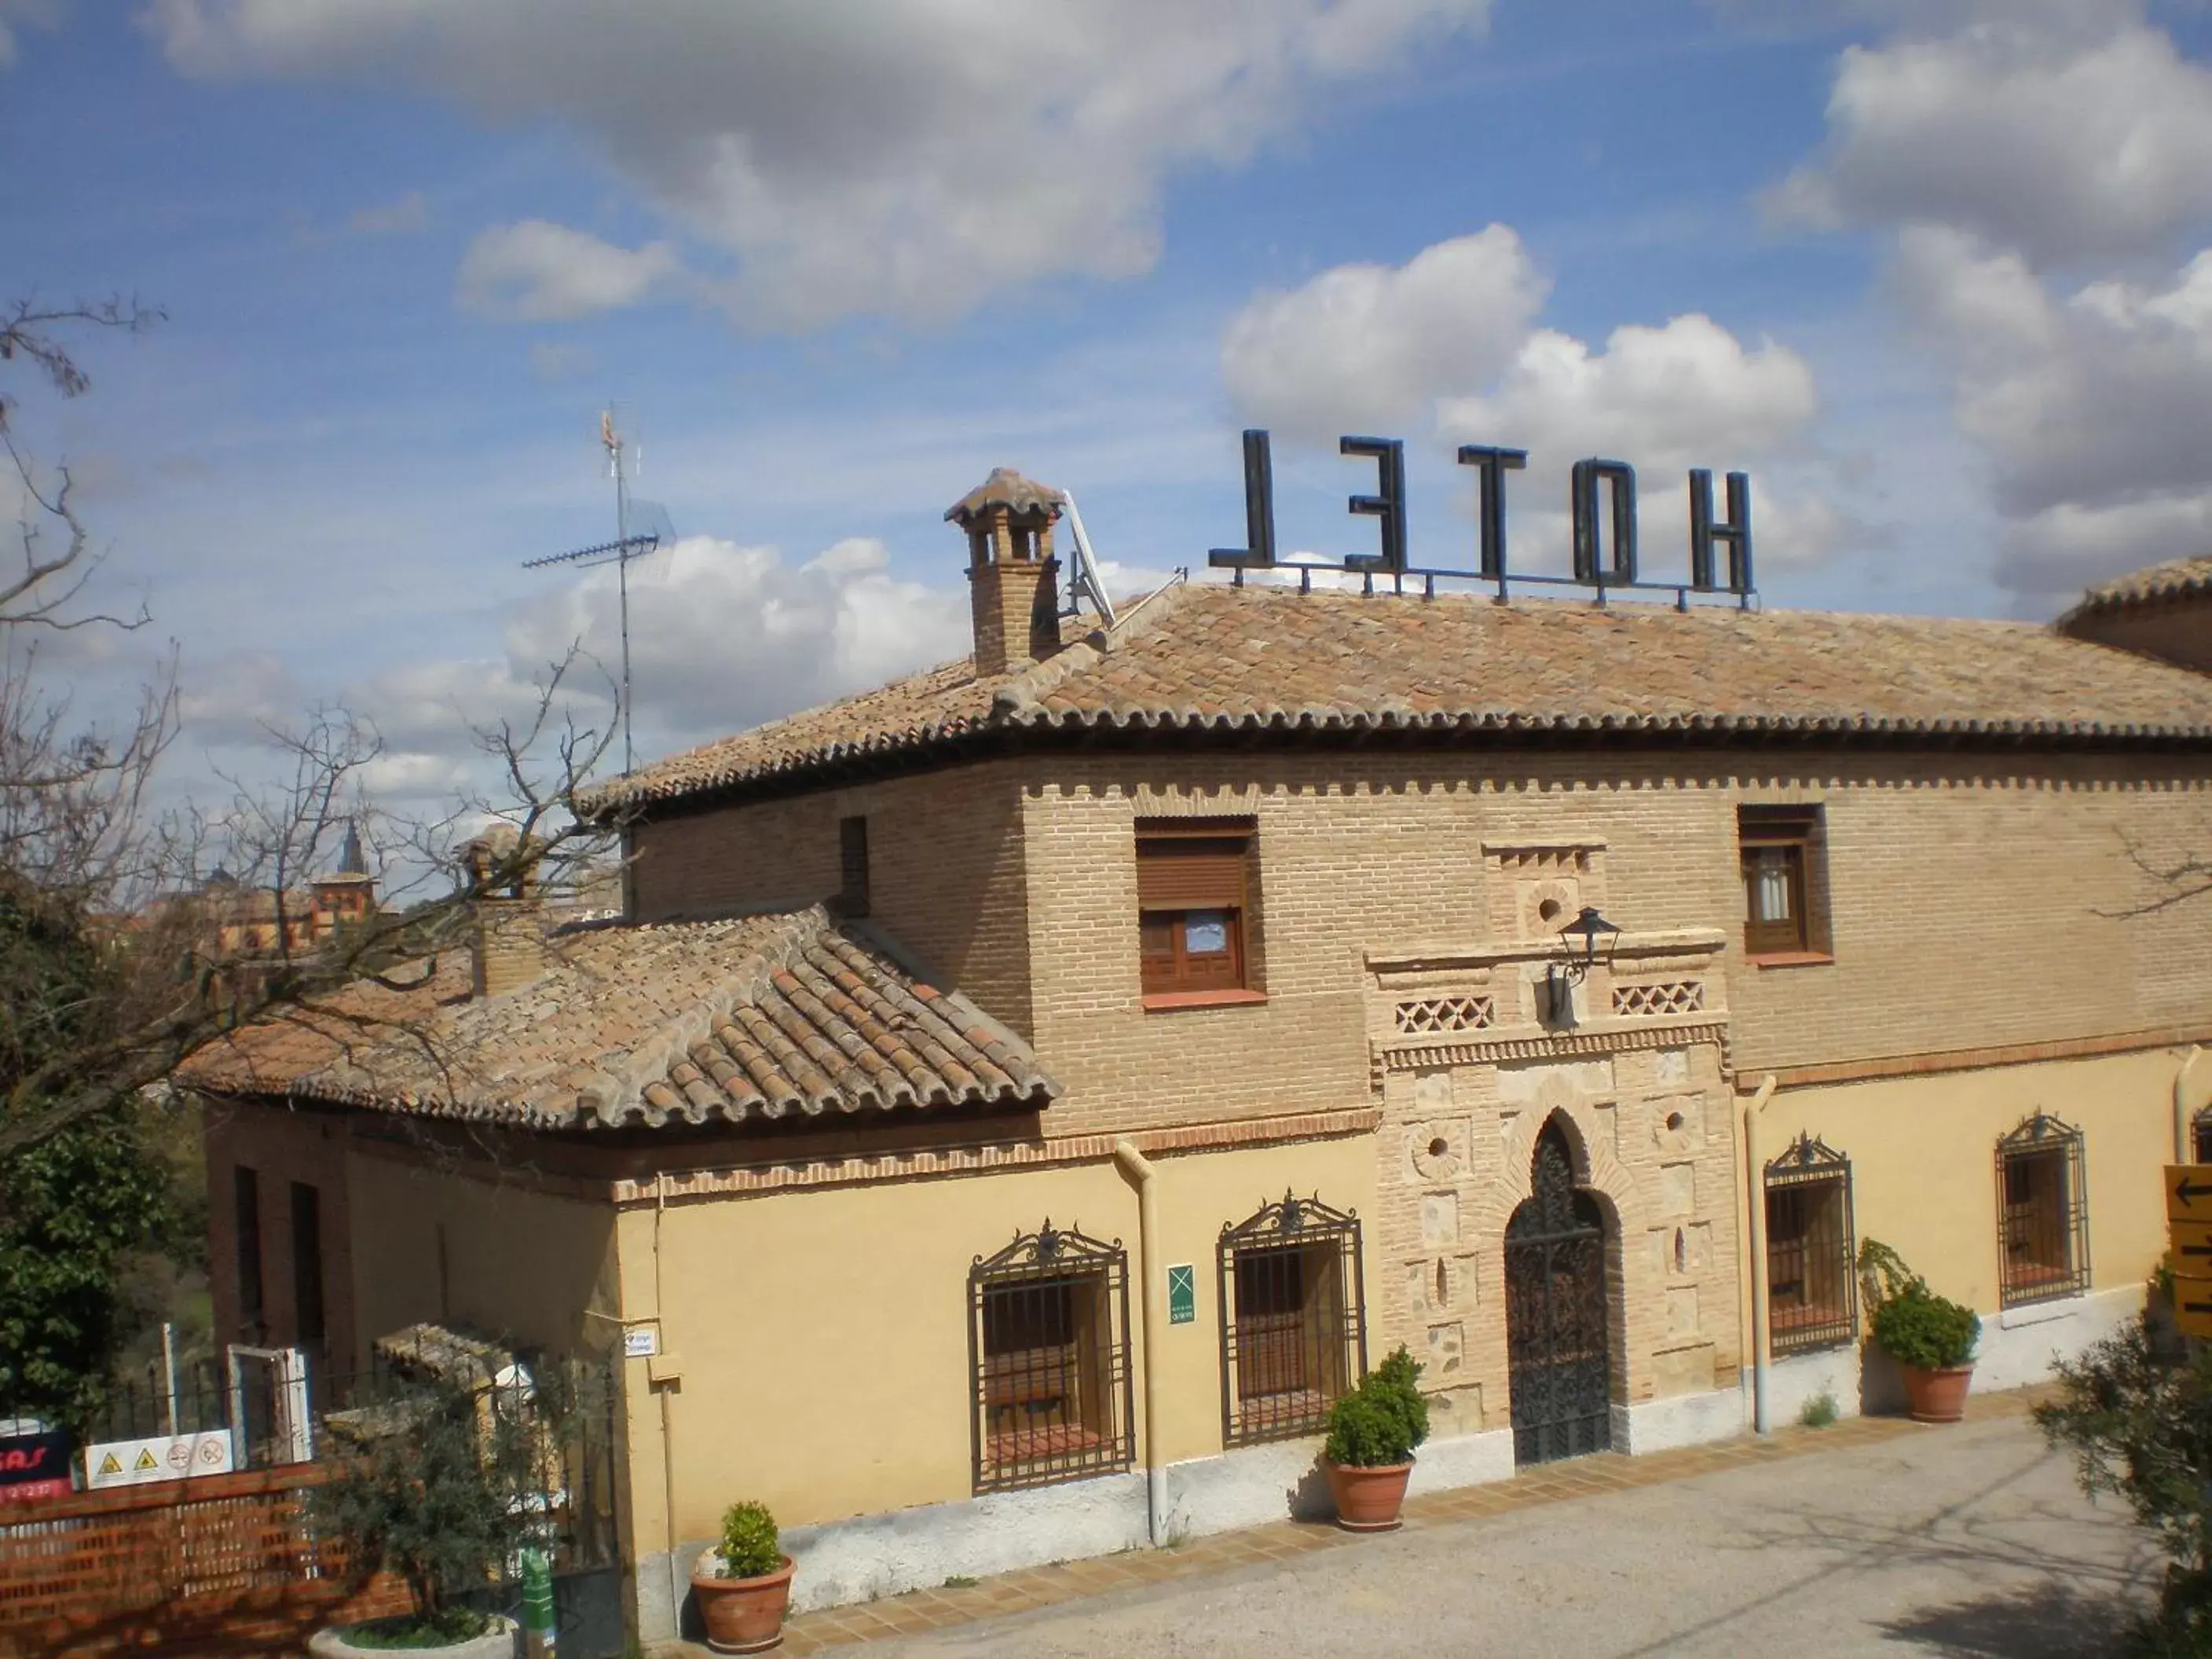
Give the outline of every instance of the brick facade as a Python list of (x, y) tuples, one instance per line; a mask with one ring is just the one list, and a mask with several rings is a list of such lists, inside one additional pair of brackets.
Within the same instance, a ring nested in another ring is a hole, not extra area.
[(1030, 930), (1021, 774), (1004, 763), (989, 763), (715, 811), (647, 820), (632, 830), (633, 915), (644, 921), (716, 913), (739, 907), (804, 904), (832, 898), (841, 889), (839, 819), (866, 816), (872, 920), (939, 981), (961, 989), (1017, 1032), (1029, 1035)]

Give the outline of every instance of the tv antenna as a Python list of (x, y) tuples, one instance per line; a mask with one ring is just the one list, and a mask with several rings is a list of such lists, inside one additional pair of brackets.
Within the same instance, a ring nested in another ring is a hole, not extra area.
[(665, 510), (657, 503), (631, 498), (627, 486), (631, 468), (641, 471), (641, 447), (628, 446), (615, 425), (616, 408), (611, 404), (601, 412), (600, 441), (616, 489), (617, 537), (615, 540), (524, 562), (525, 569), (561, 565), (592, 568), (611, 563), (617, 568), (621, 655), (621, 700), (623, 735), (623, 775), (630, 774), (634, 760), (631, 725), (631, 675), (627, 580), (627, 564), (675, 538)]

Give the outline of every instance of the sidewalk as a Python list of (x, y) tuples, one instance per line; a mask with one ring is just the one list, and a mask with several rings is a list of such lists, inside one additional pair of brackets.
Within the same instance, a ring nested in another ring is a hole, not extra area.
[[(1356, 1546), (1364, 1540), (1325, 1522), (1285, 1521), (1170, 1546), (1024, 1570), (968, 1584), (958, 1583), (795, 1617), (787, 1624), (783, 1652), (797, 1656), (954, 1626), (1102, 1595)], [(1405, 1507), (1407, 1533), (1601, 1494), (1626, 1492), (1812, 1455), (1840, 1451), (1940, 1432), (1898, 1417), (1853, 1418), (1821, 1431), (1790, 1425), (1764, 1440), (1748, 1435), (1709, 1445), (1636, 1457), (1611, 1453), (1541, 1467), (1505, 1480), (1414, 1498)], [(2047, 1389), (1972, 1396), (1968, 1404), (1968, 1422), (2021, 1418)], [(675, 1642), (654, 1650), (666, 1659), (708, 1652), (702, 1645)]]

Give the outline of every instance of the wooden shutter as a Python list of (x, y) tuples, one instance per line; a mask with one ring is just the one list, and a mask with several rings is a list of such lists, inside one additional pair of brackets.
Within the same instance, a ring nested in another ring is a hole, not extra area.
[(1140, 834), (1137, 843), (1139, 902), (1144, 910), (1242, 909), (1245, 902), (1245, 869), (1249, 844), (1248, 834), (1159, 836)]

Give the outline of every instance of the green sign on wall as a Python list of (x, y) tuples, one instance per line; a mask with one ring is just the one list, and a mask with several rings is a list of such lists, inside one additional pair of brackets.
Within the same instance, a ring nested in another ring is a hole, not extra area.
[(1171, 1265), (1166, 1269), (1170, 1324), (1194, 1323), (1195, 1317), (1194, 1269), (1191, 1265)]

